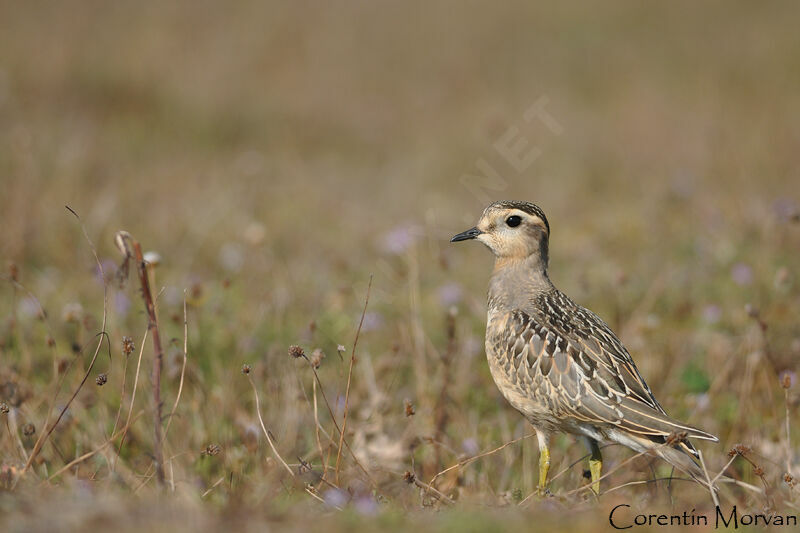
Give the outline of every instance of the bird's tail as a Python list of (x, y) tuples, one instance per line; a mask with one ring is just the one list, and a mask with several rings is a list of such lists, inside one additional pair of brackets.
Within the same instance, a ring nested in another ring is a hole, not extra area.
[(702, 485), (708, 487), (709, 485), (709, 478), (713, 479), (713, 475), (709, 473), (707, 476), (698, 459), (692, 454), (679, 445), (675, 447), (665, 444), (656, 444), (653, 450), (657, 455), (673, 466), (692, 477), (696, 481)]
[[(682, 433), (668, 436), (662, 442), (658, 442), (652, 438), (617, 430), (612, 432), (608, 435), (611, 439), (636, 451), (657, 456), (689, 476), (703, 487), (717, 495), (721, 495), (719, 488), (723, 484), (734, 485), (755, 493), (764, 494), (764, 489), (723, 475), (719, 475), (703, 468), (700, 461), (700, 455)], [(691, 436), (706, 440), (717, 439), (710, 434), (705, 433)]]
[[(611, 435), (612, 439), (637, 451), (658, 456), (705, 487), (709, 487), (709, 479), (714, 477), (710, 472), (707, 476), (698, 459), (699, 457), (693, 446), (686, 440), (685, 435), (679, 435), (675, 438), (667, 437), (665, 442), (658, 442), (645, 436), (618, 431)], [(711, 485), (716, 491), (716, 486)]]

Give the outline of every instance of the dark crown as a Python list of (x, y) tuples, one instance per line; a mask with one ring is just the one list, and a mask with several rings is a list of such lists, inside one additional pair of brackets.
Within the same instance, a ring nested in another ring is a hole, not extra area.
[(544, 213), (540, 207), (530, 202), (516, 201), (497, 201), (488, 206), (487, 210), (491, 208), (510, 209), (517, 209), (529, 214), (539, 217), (544, 223), (547, 229), (548, 236), (550, 233), (550, 228), (549, 223)]

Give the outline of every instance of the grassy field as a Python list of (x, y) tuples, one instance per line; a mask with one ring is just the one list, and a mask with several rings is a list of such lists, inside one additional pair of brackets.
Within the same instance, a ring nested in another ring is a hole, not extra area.
[[(5, 531), (99, 529), (124, 531), (227, 530), (403, 530), (504, 531), (539, 526), (553, 530), (609, 530), (609, 513), (617, 504), (631, 505), (628, 524), (635, 513), (714, 514), (708, 490), (670, 475), (669, 466), (615, 446), (605, 449), (607, 477), (599, 500), (586, 491), (584, 447), (565, 435), (553, 442), (552, 498), (529, 498), (536, 485), (537, 446), (530, 426), (506, 404), (491, 380), (483, 350), (486, 290), (492, 256), (478, 245), (450, 245), (449, 236), (473, 226), (485, 204), (498, 199), (533, 200), (546, 211), (552, 228), (550, 275), (559, 288), (606, 319), (628, 346), (654, 393), (670, 414), (720, 436), (720, 444), (699, 444), (709, 468), (766, 490), (761, 494), (725, 485), (720, 496), (725, 510), (800, 515), (798, 489), (786, 474), (800, 476), (797, 363), (800, 352), (800, 39), (797, 4), (592, 2), (546, 7), (524, 2), (346, 3), (80, 2), (1, 2), (0, 14), (0, 400), (9, 410), (0, 414), (0, 527)], [(161, 421), (165, 482), (155, 472), (154, 344), (135, 263), (123, 285), (114, 235), (122, 229), (161, 259), (148, 269), (163, 354)], [(288, 355), (294, 344), (308, 357)]]

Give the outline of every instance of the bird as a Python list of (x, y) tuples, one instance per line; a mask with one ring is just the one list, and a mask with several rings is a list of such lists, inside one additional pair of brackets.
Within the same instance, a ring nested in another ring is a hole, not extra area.
[(452, 237), (451, 242), (476, 240), (487, 246), (496, 257), (489, 285), (485, 350), (493, 380), (507, 401), (528, 420), (535, 430), (539, 447), (539, 476), (537, 493), (548, 494), (547, 477), (550, 464), (549, 437), (558, 432), (575, 435), (584, 440), (591, 453), (589, 461), (592, 491), (599, 496), (602, 467), (601, 443), (618, 443), (639, 452), (655, 454), (702, 484), (706, 478), (698, 461), (699, 455), (689, 438), (717, 442), (718, 437), (670, 417), (656, 399), (624, 345), (608, 325), (595, 313), (577, 304), (553, 285), (548, 273), (550, 225), (542, 209), (533, 203), (521, 201), (497, 201), (485, 208), (477, 225)]

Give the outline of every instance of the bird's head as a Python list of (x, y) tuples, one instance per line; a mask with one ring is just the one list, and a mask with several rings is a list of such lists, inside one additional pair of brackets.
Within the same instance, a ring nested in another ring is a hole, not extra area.
[(544, 213), (537, 205), (528, 202), (512, 201), (501, 201), (493, 203), (486, 208), (476, 226), (454, 236), (451, 242), (475, 239), (481, 242), (491, 249), (499, 263), (515, 263), (533, 256), (541, 261), (542, 266), (546, 269), (548, 256), (549, 225)]

